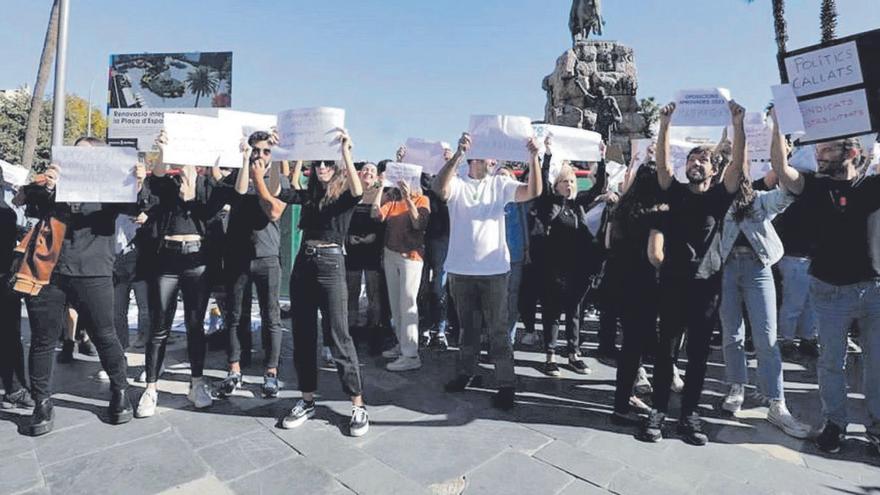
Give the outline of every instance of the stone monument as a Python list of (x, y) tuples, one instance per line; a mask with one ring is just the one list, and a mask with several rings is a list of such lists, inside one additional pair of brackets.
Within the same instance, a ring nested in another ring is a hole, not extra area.
[(573, 0), (569, 25), (574, 45), (557, 59), (554, 71), (544, 78), (542, 85), (547, 94), (544, 119), (547, 123), (581, 128), (601, 133), (608, 144), (608, 158), (626, 163), (625, 157), (629, 155), (629, 139), (645, 137), (646, 122), (640, 111), (640, 107), (636, 95), (638, 84), (633, 49), (615, 41), (587, 40), (591, 32), (601, 35), (604, 22), (601, 16), (601, 0)]

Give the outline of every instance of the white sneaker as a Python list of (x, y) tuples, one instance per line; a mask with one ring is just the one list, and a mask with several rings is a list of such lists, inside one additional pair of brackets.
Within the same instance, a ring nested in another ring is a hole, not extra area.
[(638, 370), (637, 376), (633, 386), (635, 393), (644, 395), (652, 393), (653, 389), (651, 384), (648, 379), (646, 371), (644, 367), (640, 366)]
[(153, 416), (156, 410), (158, 399), (157, 389), (146, 389), (141, 396), (135, 413), (135, 417), (140, 418), (145, 418)]
[(722, 404), (722, 409), (731, 413), (734, 414), (740, 411), (744, 401), (745, 393), (743, 384), (731, 384), (729, 390), (729, 391)]
[(352, 406), (352, 414), (350, 422), (350, 435), (353, 437), (359, 437), (365, 435), (369, 429), (369, 416), (365, 407), (361, 406)]
[(672, 392), (677, 393), (682, 393), (685, 384), (683, 380), (680, 375), (680, 371), (677, 366), (673, 365), (673, 379), (670, 387)]
[(101, 370), (97, 371), (93, 377), (94, 380), (101, 382), (109, 382), (110, 380), (109, 376), (105, 370), (101, 369)]
[(322, 358), (327, 366), (335, 366), (335, 361), (332, 354), (331, 349), (327, 346), (322, 347)]
[(386, 369), (389, 371), (396, 372), (414, 370), (421, 368), (422, 364), (420, 359), (417, 355), (413, 357), (401, 356), (386, 365)]
[(136, 379), (135, 378), (135, 382), (140, 383), (145, 383), (146, 381), (146, 371), (142, 370), (138, 375)]
[(805, 439), (809, 436), (810, 428), (807, 424), (801, 422), (794, 418), (787, 408), (784, 400), (771, 400), (771, 402), (767, 417), (768, 421), (779, 428), (788, 435), (800, 439)]
[(203, 377), (198, 378), (193, 378), (191, 381), (191, 387), (187, 397), (190, 402), (192, 402), (197, 409), (207, 408), (212, 405), (213, 400), (211, 396), (211, 392), (207, 380)]
[(541, 339), (537, 332), (524, 333), (522, 336), (520, 341), (522, 345), (527, 346), (535, 346), (541, 344)]
[(292, 429), (302, 425), (304, 423), (315, 414), (315, 402), (307, 403), (303, 400), (299, 400), (286, 416), (281, 421), (281, 427), (284, 429)]
[(395, 345), (393, 348), (386, 350), (382, 352), (382, 357), (388, 359), (396, 359), (400, 357), (401, 353), (399, 345)]

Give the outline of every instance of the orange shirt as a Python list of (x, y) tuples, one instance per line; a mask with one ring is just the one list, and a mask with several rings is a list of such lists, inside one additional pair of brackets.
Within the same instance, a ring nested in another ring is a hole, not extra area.
[(414, 226), (409, 213), (409, 208), (405, 200), (385, 200), (380, 208), (381, 218), (386, 224), (385, 247), (390, 250), (401, 254), (405, 257), (418, 261), (422, 261), (424, 257), (424, 235), (430, 212), (430, 204), (426, 195), (419, 195), (412, 198), (418, 212), (418, 220)]

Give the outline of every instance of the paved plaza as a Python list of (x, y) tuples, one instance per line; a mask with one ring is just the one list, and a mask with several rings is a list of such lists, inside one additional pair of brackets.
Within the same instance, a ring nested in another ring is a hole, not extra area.
[[(561, 378), (547, 378), (536, 370), (543, 357), (540, 352), (516, 352), (519, 393), (516, 409), (508, 414), (490, 407), (491, 389), (471, 389), (455, 396), (442, 392), (442, 383), (452, 375), (455, 352), (424, 351), (421, 371), (392, 374), (381, 367), (383, 360), (360, 354), (372, 427), (364, 438), (346, 437), (350, 407), (331, 368), (320, 372), (321, 395), (316, 417), (296, 430), (281, 430), (275, 424), (296, 398), (291, 366), (292, 345), (289, 330), (285, 335), (281, 377), (285, 386), (279, 400), (259, 399), (260, 366), (248, 368), (245, 388), (229, 400), (219, 400), (207, 411), (195, 411), (186, 400), (188, 373), (183, 335), (177, 334), (171, 348), (168, 368), (160, 384), (160, 410), (154, 418), (136, 419), (124, 426), (111, 426), (102, 421), (102, 409), (107, 405), (108, 385), (89, 378), (100, 368), (96, 359), (77, 355), (77, 362), (55, 368), (56, 429), (46, 437), (32, 438), (18, 434), (30, 411), (0, 412), (0, 494), (149, 494), (158, 493), (231, 494), (310, 493), (319, 494), (604, 494), (880, 494), (880, 457), (871, 451), (860, 426), (853, 426), (841, 454), (830, 456), (819, 452), (811, 442), (789, 438), (763, 420), (767, 408), (747, 405), (738, 418), (725, 417), (718, 412), (723, 390), (721, 352), (712, 353), (702, 412), (709, 422), (710, 445), (692, 448), (673, 435), (656, 445), (635, 441), (632, 431), (611, 425), (609, 418), (614, 385), (614, 368), (588, 358), (594, 373), (584, 378), (564, 369)], [(814, 361), (805, 360), (803, 365), (786, 363), (786, 394), (794, 414), (817, 426), (821, 420)], [(863, 419), (859, 355), (850, 355), (850, 409), (857, 423)], [(137, 399), (143, 386), (133, 382), (143, 362), (143, 354), (129, 353), (132, 398)], [(210, 377), (225, 377), (223, 351), (209, 353)], [(483, 365), (489, 387), (492, 383), (490, 365)]]

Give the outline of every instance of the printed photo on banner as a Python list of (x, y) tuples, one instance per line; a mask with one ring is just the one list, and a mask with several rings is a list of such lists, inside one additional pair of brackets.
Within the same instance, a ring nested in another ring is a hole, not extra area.
[(470, 117), (469, 133), (472, 140), (472, 145), (467, 155), (467, 159), (493, 159), (501, 161), (527, 162), (529, 157), (527, 146), (528, 139), (534, 137), (534, 131), (530, 118), (518, 116), (488, 115), (475, 115)]
[(405, 159), (410, 163), (422, 166), (423, 172), (430, 175), (436, 175), (446, 163), (445, 155), (447, 150), (451, 149), (449, 143), (438, 141), (432, 141), (416, 138), (408, 138), (405, 143), (406, 152)]
[(421, 187), (421, 175), (423, 170), (422, 166), (413, 164), (405, 163), (392, 162), (387, 164), (383, 176), (383, 187), (397, 187), (400, 182), (408, 183), (412, 190), (416, 190)]
[(138, 154), (136, 149), (124, 147), (96, 147), (52, 146), (52, 162), (58, 165), (60, 171), (56, 191), (56, 201), (65, 202), (135, 203), (137, 196), (137, 181), (134, 174), (134, 170), (138, 163)]
[(602, 159), (600, 145), (603, 139), (599, 133), (587, 130), (569, 127), (544, 124), (534, 124), (535, 136), (542, 147), (546, 138), (549, 136), (551, 140), (551, 148), (554, 159), (563, 160), (589, 162), (596, 162)]
[(340, 131), (345, 127), (345, 110), (339, 108), (325, 107), (294, 109), (279, 113), (277, 117), (277, 126), (279, 141), (277, 152), (273, 151), (273, 158), (277, 159), (298, 160), (339, 160), (341, 153), (341, 144), (338, 138)]
[(676, 106), (671, 122), (671, 126), (722, 127), (729, 125), (731, 121), (731, 117), (728, 104), (731, 99), (730, 91), (725, 88), (713, 88), (709, 89), (703, 89), (681, 90), (677, 92), (674, 99)]

